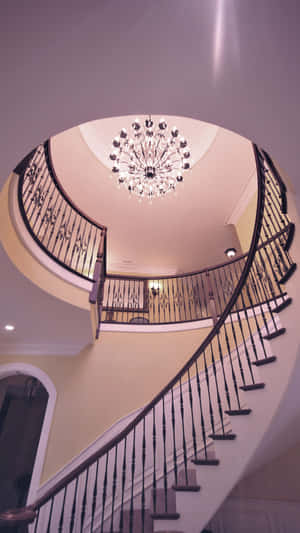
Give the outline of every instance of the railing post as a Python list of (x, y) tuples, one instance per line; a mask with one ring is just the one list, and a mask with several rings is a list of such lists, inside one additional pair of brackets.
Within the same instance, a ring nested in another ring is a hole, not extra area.
[(5, 511), (0, 514), (0, 529), (4, 528), (13, 528), (14, 532), (16, 527), (20, 532), (24, 533), (28, 531), (28, 525), (34, 521), (36, 517), (36, 512), (30, 505), (29, 507), (19, 508)]
[(217, 313), (216, 304), (213, 291), (212, 285), (211, 283), (209, 271), (207, 269), (206, 273), (207, 287), (208, 297), (207, 302), (208, 300), (209, 311), (213, 321), (214, 326), (217, 322)]
[(103, 302), (104, 284), (106, 276), (106, 229), (102, 229), (101, 238), (97, 255), (93, 277), (93, 286), (89, 296), (89, 301), (92, 305), (96, 305), (97, 313), (97, 320), (96, 339), (98, 339), (100, 330), (101, 318)]

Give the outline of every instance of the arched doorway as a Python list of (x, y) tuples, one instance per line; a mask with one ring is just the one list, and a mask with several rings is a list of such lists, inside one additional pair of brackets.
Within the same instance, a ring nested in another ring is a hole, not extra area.
[(49, 397), (47, 390), (38, 378), (21, 373), (8, 376), (0, 380), (0, 511), (10, 508), (21, 507), (26, 504), (35, 462)]

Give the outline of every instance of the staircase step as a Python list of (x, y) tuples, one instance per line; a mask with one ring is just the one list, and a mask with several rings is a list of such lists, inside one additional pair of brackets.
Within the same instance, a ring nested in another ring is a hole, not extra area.
[(263, 389), (265, 387), (265, 383), (255, 383), (253, 384), (241, 386), (239, 388), (244, 391), (250, 391), (254, 390)]
[(250, 409), (238, 409), (236, 410), (226, 410), (225, 413), (230, 416), (248, 415), (253, 411)]
[(263, 337), (266, 340), (271, 340), (278, 337), (286, 332), (286, 328), (281, 328)]
[(174, 491), (189, 492), (199, 492), (201, 487), (198, 485), (173, 485), (172, 487)]
[(285, 243), (283, 247), (284, 251), (288, 251), (290, 248), (291, 244), (292, 244), (295, 232), (295, 224), (291, 222), (289, 224), (288, 235)]
[(144, 528), (143, 525), (143, 517), (142, 508), (134, 510), (131, 517), (131, 511), (127, 509), (123, 510), (123, 524), (122, 533), (131, 533), (139, 532), (143, 530), (146, 533), (153, 533), (153, 522), (150, 509), (144, 509)]
[(289, 297), (276, 307), (273, 310), (274, 312), (279, 313), (287, 307), (292, 303), (292, 298)]
[(295, 271), (297, 267), (296, 263), (293, 263), (288, 270), (284, 275), (279, 281), (280, 284), (285, 284)]
[(269, 364), (276, 361), (277, 360), (276, 356), (272, 356), (268, 357), (265, 357), (267, 358), (257, 360), (252, 362), (252, 364), (259, 367), (264, 365)]
[(175, 512), (176, 513), (152, 513), (151, 515), (152, 519), (169, 520), (176, 520), (180, 518), (180, 514)]
[[(152, 501), (153, 503), (151, 513), (153, 518), (153, 514), (158, 516), (159, 515), (163, 515), (167, 514), (169, 516), (177, 515), (176, 508), (176, 495), (171, 487), (166, 490), (166, 492), (164, 488), (158, 488), (152, 491)], [(156, 496), (155, 501), (155, 509), (154, 506), (154, 495)], [(195, 483), (190, 483), (193, 484)]]
[(196, 465), (207, 466), (218, 466), (220, 462), (218, 459), (208, 459), (202, 458), (204, 459), (192, 459), (192, 461), (191, 462)]
[(220, 440), (218, 441), (227, 440), (232, 440), (236, 439), (236, 435), (233, 433), (227, 433), (225, 434), (210, 434), (209, 437), (214, 440)]

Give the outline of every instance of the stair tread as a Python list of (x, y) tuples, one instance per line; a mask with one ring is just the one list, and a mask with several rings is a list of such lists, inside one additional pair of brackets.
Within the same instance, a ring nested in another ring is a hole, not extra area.
[(297, 266), (296, 263), (293, 263), (287, 271), (282, 277), (279, 281), (280, 284), (285, 284), (295, 271)]
[(152, 513), (151, 516), (153, 519), (172, 520), (176, 520), (180, 518), (180, 514), (175, 512), (171, 513)]
[(202, 458), (204, 459), (198, 458), (200, 459), (192, 459), (192, 463), (196, 465), (205, 466), (218, 466), (220, 462), (218, 459), (208, 459)]
[(254, 383), (256, 384), (244, 385), (239, 387), (241, 390), (246, 391), (250, 391), (254, 390), (263, 389), (265, 387), (265, 383)]
[(287, 307), (292, 303), (292, 298), (289, 297), (280, 304), (273, 309), (274, 312), (279, 313)]
[(211, 434), (208, 436), (214, 440), (234, 440), (236, 437), (237, 436), (233, 433), (227, 433), (223, 434)]
[(288, 251), (290, 248), (291, 244), (292, 244), (295, 232), (295, 224), (292, 222), (290, 222), (289, 225), (287, 238), (285, 243), (283, 247), (284, 251)]
[(224, 410), (226, 411), (224, 412), (230, 416), (249, 415), (252, 411), (251, 409), (237, 409), (235, 410)]
[(262, 366), (276, 361), (277, 359), (277, 357), (275, 356), (271, 356), (263, 359), (259, 359), (255, 361), (252, 362), (253, 365), (258, 366)]
[(188, 492), (199, 492), (201, 487), (198, 485), (181, 485), (177, 484), (179, 485), (174, 485), (172, 486), (173, 490), (177, 491)]
[(264, 336), (263, 338), (267, 340), (271, 340), (285, 333), (286, 332), (286, 328), (281, 328), (279, 329), (274, 331)]

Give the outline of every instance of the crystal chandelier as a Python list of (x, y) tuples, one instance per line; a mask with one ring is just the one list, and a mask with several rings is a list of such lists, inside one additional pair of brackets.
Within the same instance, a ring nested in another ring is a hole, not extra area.
[(134, 194), (141, 198), (145, 197), (149, 199), (162, 196), (171, 191), (175, 191), (176, 184), (183, 181), (183, 173), (190, 168), (190, 152), (185, 138), (180, 136), (178, 128), (174, 126), (170, 129), (163, 118), (155, 125), (150, 115), (142, 126), (140, 119), (135, 119), (132, 125), (131, 135), (127, 133), (126, 129), (122, 128), (119, 135), (113, 139), (113, 150), (110, 156), (112, 163), (112, 172), (118, 176), (118, 184), (126, 187), (130, 193)]

